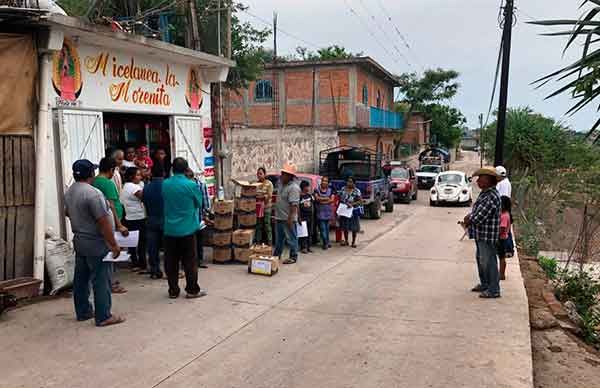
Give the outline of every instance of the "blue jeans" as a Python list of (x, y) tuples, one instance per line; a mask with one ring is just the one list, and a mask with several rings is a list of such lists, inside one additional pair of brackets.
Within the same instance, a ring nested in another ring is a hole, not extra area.
[(160, 261), (159, 250), (163, 240), (163, 230), (160, 228), (148, 226), (146, 230), (146, 244), (148, 252), (150, 269), (150, 274), (157, 274), (161, 273), (160, 265)]
[(287, 221), (276, 220), (276, 242), (275, 247), (274, 256), (280, 257), (282, 255), (285, 243), (289, 246), (290, 250), (290, 258), (294, 259), (298, 259), (298, 240), (296, 227), (296, 223), (293, 224), (292, 228), (288, 227)]
[(319, 220), (319, 226), (321, 241), (323, 245), (323, 247), (328, 247), (330, 243), (329, 234), (330, 234), (329, 225), (329, 220)]
[(478, 271), (479, 272), (480, 284), (483, 289), (493, 294), (500, 294), (500, 285), (496, 243), (479, 240), (476, 240), (477, 254), (476, 252)]
[[(94, 317), (97, 325), (111, 317), (111, 263), (101, 262), (105, 255), (99, 256), (82, 256), (76, 255), (73, 288), (73, 296), (76, 316), (78, 320), (85, 320)], [(92, 286), (94, 298), (94, 305), (93, 309), (89, 300), (90, 292), (90, 282)]]

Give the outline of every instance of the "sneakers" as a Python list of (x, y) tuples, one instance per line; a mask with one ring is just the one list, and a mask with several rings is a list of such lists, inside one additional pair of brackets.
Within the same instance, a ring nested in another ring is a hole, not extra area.
[(197, 293), (193, 294), (189, 294), (189, 292), (186, 296), (186, 299), (193, 299), (203, 297), (207, 295), (207, 291), (202, 289)]
[(483, 292), (487, 290), (480, 285), (482, 284), (478, 284), (470, 290), (473, 292)]
[(480, 298), (486, 299), (490, 299), (499, 298), (501, 297), (500, 293), (492, 293), (486, 290), (479, 295)]

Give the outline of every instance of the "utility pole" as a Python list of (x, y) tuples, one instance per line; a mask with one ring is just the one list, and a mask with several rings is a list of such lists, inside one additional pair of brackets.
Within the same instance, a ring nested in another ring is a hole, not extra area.
[(478, 144), (479, 148), (480, 156), (480, 167), (483, 167), (484, 155), (484, 141), (482, 141), (483, 137), (483, 133), (484, 127), (483, 129), (484, 124), (483, 119), (483, 114), (480, 114), (478, 118), (479, 120), (480, 128)]
[(277, 61), (277, 18), (278, 16), (276, 12), (273, 12), (273, 33), (274, 45), (273, 62), (276, 63)]
[(197, 13), (196, 4), (195, 0), (189, 0), (189, 6), (191, 23), (192, 31), (192, 48), (195, 50), (200, 51), (201, 48), (200, 43), (200, 37), (199, 33)]
[(509, 76), (513, 19), (514, 0), (506, 0), (504, 11), (503, 42), (502, 67), (499, 104), (497, 126), (495, 152), (495, 166), (502, 165), (504, 161), (503, 153), (504, 149), (504, 142), (506, 123), (508, 92)]
[(218, 0), (217, 17), (217, 36), (218, 52), (218, 56), (222, 56), (221, 35), (221, 0)]
[(229, 59), (233, 58), (232, 57), (232, 12), (231, 5), (230, 3), (227, 7), (226, 30), (226, 57)]

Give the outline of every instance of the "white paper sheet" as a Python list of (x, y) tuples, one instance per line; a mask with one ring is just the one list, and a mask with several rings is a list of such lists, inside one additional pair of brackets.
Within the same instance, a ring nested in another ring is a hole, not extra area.
[(297, 237), (300, 238), (304, 237), (308, 237), (308, 229), (307, 222), (305, 221), (300, 222), (302, 223), (297, 224), (297, 228), (296, 226), (297, 232)]
[(139, 231), (130, 231), (128, 236), (127, 237), (123, 236), (120, 232), (115, 232), (115, 239), (118, 245), (122, 248), (132, 248), (137, 247), (139, 239)]
[(353, 208), (348, 206), (344, 204), (339, 204), (337, 211), (337, 214), (342, 217), (351, 218), (353, 214)]
[(121, 252), (117, 258), (113, 258), (113, 256), (112, 252), (110, 252), (103, 258), (103, 262), (126, 262), (130, 261), (130, 256), (129, 254), (125, 252)]

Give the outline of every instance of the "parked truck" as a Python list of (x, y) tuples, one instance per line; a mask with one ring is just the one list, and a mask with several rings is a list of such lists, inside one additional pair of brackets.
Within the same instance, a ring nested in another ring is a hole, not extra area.
[(368, 148), (348, 146), (342, 146), (321, 151), (319, 171), (321, 176), (328, 176), (333, 192), (339, 192), (345, 185), (348, 177), (353, 177), (357, 187), (361, 192), (366, 216), (375, 219), (380, 219), (383, 205), (386, 212), (393, 212), (394, 206), (393, 195), (389, 177), (384, 172), (381, 155)]

